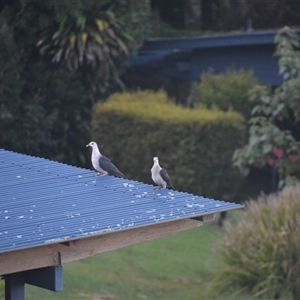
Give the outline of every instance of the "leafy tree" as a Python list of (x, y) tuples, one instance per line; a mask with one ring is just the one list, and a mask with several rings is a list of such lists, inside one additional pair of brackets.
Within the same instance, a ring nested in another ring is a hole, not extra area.
[(205, 14), (203, 14), (204, 22), (204, 29), (213, 29), (221, 31), (235, 30), (239, 30), (246, 27), (247, 18), (251, 18), (254, 29), (262, 29), (279, 28), (286, 25), (291, 26), (299, 26), (299, 17), (300, 3), (299, 1), (289, 0), (281, 1), (283, 0), (259, 0), (261, 1), (253, 0), (245, 0), (241, 1), (231, 0), (203, 0), (205, 4)]
[[(89, 121), (92, 103), (104, 97), (104, 88), (107, 94), (114, 88), (123, 69), (130, 51), (134, 50), (133, 38), (129, 36), (129, 28), (133, 26), (129, 16), (123, 14), (134, 14), (139, 20), (139, 25), (134, 32), (140, 42), (149, 25), (144, 21), (148, 14), (145, 8), (146, 0), (139, 1), (139, 5), (134, 5), (135, 1), (114, 0), (60, 1), (52, 0), (38, 1), (20, 0), (13, 1), (3, 0), (0, 4), (0, 119), (0, 147), (33, 155), (41, 156), (81, 166), (87, 166), (88, 154), (84, 146), (90, 139)], [(40, 51), (44, 52), (42, 57)]]
[(244, 148), (236, 150), (234, 156), (234, 165), (240, 168), (246, 175), (249, 170), (249, 166), (263, 167), (267, 165), (276, 169), (279, 176), (279, 188), (299, 182), (300, 178), (300, 107), (299, 103), (300, 97), (300, 59), (299, 38), (295, 32), (288, 27), (283, 27), (275, 37), (276, 49), (275, 55), (279, 57), (279, 72), (284, 78), (283, 84), (273, 90), (269, 87), (263, 86), (257, 86), (252, 90), (251, 99), (260, 102), (252, 109), (252, 117), (249, 122), (249, 138), (248, 143)]

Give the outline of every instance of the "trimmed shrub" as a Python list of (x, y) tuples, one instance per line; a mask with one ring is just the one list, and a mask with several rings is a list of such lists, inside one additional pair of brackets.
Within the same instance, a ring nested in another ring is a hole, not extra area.
[(238, 172), (231, 167), (231, 160), (234, 149), (244, 143), (245, 131), (244, 120), (242, 116), (234, 112), (223, 112), (219, 110), (210, 110), (206, 109), (194, 110), (184, 108), (171, 103), (163, 91), (156, 92), (150, 91), (140, 91), (133, 93), (113, 94), (106, 103), (99, 103), (95, 105), (92, 121), (92, 135), (94, 140), (98, 142), (100, 150), (114, 162), (127, 178), (152, 184), (150, 173), (154, 156), (159, 156), (162, 167), (168, 170), (176, 189), (193, 193), (221, 199), (228, 198), (233, 199), (241, 178)]
[(244, 115), (247, 119), (250, 117), (250, 113), (253, 106), (253, 102), (250, 102), (248, 92), (254, 87), (257, 82), (256, 78), (254, 76), (252, 71), (237, 70), (227, 69), (224, 73), (214, 74), (212, 70), (210, 70), (201, 74), (199, 83), (193, 83), (188, 101), (191, 106), (199, 106), (203, 105), (209, 108), (216, 106), (222, 110), (225, 111), (232, 109)]
[(267, 196), (260, 196), (257, 201), (248, 201), (246, 210), (238, 215), (238, 224), (226, 224), (225, 228), (226, 232), (224, 239), (221, 241), (218, 249), (221, 259), (221, 263), (216, 274), (214, 288), (218, 287), (225, 292), (231, 291), (238, 292), (242, 292), (257, 296), (261, 295), (264, 299), (269, 298), (277, 299), (281, 296), (286, 297), (290, 296), (294, 299), (300, 299), (300, 237), (299, 233), (300, 229), (300, 186), (286, 188), (280, 193)]

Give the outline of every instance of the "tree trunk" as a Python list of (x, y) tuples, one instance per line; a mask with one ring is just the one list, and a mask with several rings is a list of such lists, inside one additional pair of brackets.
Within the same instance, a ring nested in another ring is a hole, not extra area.
[(185, 0), (185, 13), (184, 17), (185, 21), (185, 29), (197, 30), (201, 29), (202, 23), (202, 0)]

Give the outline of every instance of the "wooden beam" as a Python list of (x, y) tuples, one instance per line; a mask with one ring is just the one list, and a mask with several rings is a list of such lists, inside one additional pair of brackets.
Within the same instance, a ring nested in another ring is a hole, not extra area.
[(23, 271), (24, 281), (27, 284), (33, 285), (37, 287), (43, 288), (52, 291), (59, 292), (63, 290), (63, 269), (61, 265), (57, 266), (53, 266), (47, 267), (31, 270)]
[(61, 244), (46, 244), (42, 246), (8, 252), (0, 253), (0, 275), (3, 275), (28, 270), (36, 269), (70, 262), (113, 250), (158, 238), (171, 234), (184, 231), (190, 229), (200, 226), (203, 223), (196, 220), (186, 219), (179, 220), (126, 230), (88, 237), (73, 241), (68, 246)]
[(208, 214), (206, 215), (200, 216), (192, 218), (190, 219), (197, 220), (203, 222), (213, 221), (215, 218), (215, 214)]

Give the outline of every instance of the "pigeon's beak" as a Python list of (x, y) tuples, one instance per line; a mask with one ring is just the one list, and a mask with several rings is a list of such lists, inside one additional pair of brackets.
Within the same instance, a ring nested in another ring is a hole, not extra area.
[(89, 147), (89, 144), (87, 144), (86, 147)]

